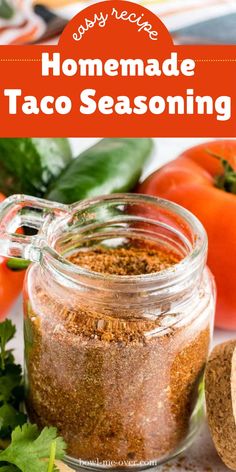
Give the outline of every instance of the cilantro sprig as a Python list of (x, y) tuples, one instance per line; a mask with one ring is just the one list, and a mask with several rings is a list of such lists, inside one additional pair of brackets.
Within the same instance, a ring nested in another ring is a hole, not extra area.
[(0, 450), (0, 472), (33, 472), (55, 472), (59, 470), (55, 461), (62, 460), (65, 455), (66, 444), (62, 438), (57, 436), (57, 429), (53, 427), (45, 427), (41, 432), (37, 426), (27, 423), (27, 416), (23, 413), (24, 390), (21, 366), (15, 363), (13, 352), (7, 346), (8, 342), (12, 340), (16, 332), (15, 327), (9, 319), (0, 324)]
[(6, 349), (7, 343), (11, 340), (12, 340), (16, 333), (16, 329), (15, 327), (10, 320), (6, 319), (3, 323), (0, 323), (0, 349), (1, 349), (0, 353), (1, 365), (1, 369), (3, 370), (5, 369), (5, 365), (7, 362), (14, 363), (14, 359), (11, 354), (11, 351), (7, 350)]
[(0, 440), (5, 441), (10, 439), (12, 431), (18, 426), (22, 426), (26, 422), (27, 418), (22, 410), (23, 404), (24, 392), (22, 374), (22, 369), (20, 365), (16, 364), (12, 350), (8, 349), (7, 344), (12, 340), (17, 330), (10, 320), (6, 320), (2, 323), (0, 323)]
[[(5, 450), (0, 453), (0, 471), (4, 472), (5, 462), (17, 468), (11, 470), (15, 472), (19, 470), (23, 472), (29, 472), (29, 463), (30, 465), (30, 472), (53, 472), (58, 470), (55, 465), (55, 459), (63, 459), (66, 447), (62, 438), (58, 437), (56, 427), (44, 428), (41, 433), (39, 431), (36, 425), (25, 424), (21, 427), (17, 427), (12, 434), (11, 444)], [(54, 452), (53, 462), (50, 462), (51, 448), (53, 448)], [(1, 463), (3, 463), (3, 467), (1, 467)], [(7, 468), (5, 472), (9, 472)]]

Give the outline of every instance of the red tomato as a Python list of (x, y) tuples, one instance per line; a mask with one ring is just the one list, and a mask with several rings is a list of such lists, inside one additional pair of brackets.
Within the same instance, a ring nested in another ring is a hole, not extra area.
[[(208, 264), (216, 280), (218, 297), (217, 301), (216, 326), (229, 329), (236, 329), (236, 279), (235, 275), (236, 251), (236, 140), (222, 140), (202, 144), (187, 150), (176, 159), (163, 167), (147, 178), (138, 188), (138, 192), (158, 196), (176, 202), (189, 210), (196, 215), (205, 227), (208, 234), (209, 246)], [(225, 159), (230, 166), (223, 164), (217, 156)], [(224, 166), (229, 168), (224, 173)]]
[[(0, 256), (0, 320), (3, 320), (7, 315), (14, 302), (15, 302), (20, 293), (22, 289), (25, 272), (24, 270), (15, 270), (8, 268), (7, 264), (8, 260)], [(0, 202), (4, 200), (5, 197), (0, 193)]]

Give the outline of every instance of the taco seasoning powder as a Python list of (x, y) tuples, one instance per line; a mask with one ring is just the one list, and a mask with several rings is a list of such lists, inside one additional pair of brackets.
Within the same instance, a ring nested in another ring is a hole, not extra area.
[(180, 257), (173, 253), (150, 246), (128, 246), (120, 248), (97, 247), (76, 252), (69, 260), (74, 264), (104, 275), (103, 291), (99, 292), (99, 286), (87, 292), (82, 283), (80, 290), (69, 290), (59, 281), (52, 280), (36, 265), (30, 267), (28, 276), (30, 289), (25, 295), (25, 324), (28, 409), (31, 420), (40, 426), (55, 425), (68, 444), (68, 455), (78, 459), (114, 466), (126, 466), (160, 460), (173, 454), (189, 433), (193, 423), (191, 417), (198, 401), (203, 372), (208, 353), (210, 338), (210, 321), (214, 310), (208, 272), (203, 277), (198, 287), (191, 287), (190, 293), (184, 297), (182, 305), (177, 296), (154, 303), (141, 302), (135, 303), (136, 293), (133, 286), (124, 303), (119, 291), (112, 291), (112, 282), (110, 278), (106, 281), (107, 274), (123, 277), (158, 273), (168, 268), (175, 269)]

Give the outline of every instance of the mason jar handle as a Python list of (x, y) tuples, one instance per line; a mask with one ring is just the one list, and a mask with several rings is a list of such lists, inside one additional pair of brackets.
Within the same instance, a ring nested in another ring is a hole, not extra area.
[(22, 195), (14, 195), (5, 199), (0, 205), (0, 255), (11, 258), (27, 259), (33, 262), (37, 262), (40, 260), (42, 248), (46, 243), (41, 236), (36, 235), (32, 236), (25, 235), (16, 231), (23, 226), (35, 229), (39, 231), (49, 214), (50, 214), (53, 219), (66, 213), (68, 214), (68, 206), (34, 197)]

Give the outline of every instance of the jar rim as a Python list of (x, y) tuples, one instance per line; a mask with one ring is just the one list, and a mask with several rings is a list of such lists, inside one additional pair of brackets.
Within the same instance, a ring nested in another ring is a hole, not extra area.
[[(190, 275), (198, 270), (205, 263), (207, 251), (208, 241), (206, 232), (201, 222), (191, 212), (179, 205), (168, 200), (157, 197), (141, 194), (132, 194), (128, 193), (109, 195), (88, 199), (72, 204), (69, 208), (72, 214), (77, 214), (82, 213), (97, 204), (105, 203), (136, 204), (140, 203), (145, 204), (151, 204), (157, 207), (168, 210), (184, 221), (194, 233), (194, 241), (191, 249), (188, 254), (173, 266), (160, 271), (148, 274), (134, 275), (120, 275), (95, 272), (91, 270), (72, 263), (61, 255), (53, 248), (48, 245), (44, 246), (42, 262), (43, 260), (49, 268), (53, 268), (60, 276), (62, 275), (72, 282), (76, 282), (81, 283), (81, 277), (90, 281), (90, 283), (107, 282), (118, 286), (131, 285), (147, 284), (156, 285), (162, 287), (172, 283), (174, 279), (180, 280)], [(51, 224), (49, 231), (51, 234), (55, 228)], [(155, 220), (149, 218), (150, 223)]]

